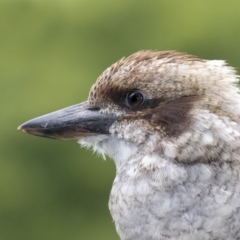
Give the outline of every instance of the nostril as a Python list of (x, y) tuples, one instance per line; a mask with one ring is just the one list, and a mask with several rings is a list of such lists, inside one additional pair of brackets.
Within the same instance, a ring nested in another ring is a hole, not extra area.
[(99, 111), (100, 109), (100, 107), (91, 107), (89, 108), (88, 109), (88, 110), (95, 111)]

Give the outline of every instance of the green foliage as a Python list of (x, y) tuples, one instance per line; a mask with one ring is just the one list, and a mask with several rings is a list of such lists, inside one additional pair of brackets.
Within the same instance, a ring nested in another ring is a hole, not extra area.
[(176, 50), (190, 53), (203, 58), (216, 59), (224, 59), (237, 68), (240, 66), (240, 30), (239, 1), (147, 1), (131, 0), (116, 1), (104, 0), (100, 1), (72, 0), (4, 0), (0, 1), (0, 105), (1, 109), (0, 142), (0, 240), (24, 240), (99, 239), (118, 239), (107, 206), (108, 197), (115, 172), (113, 161), (105, 162), (88, 151), (79, 148), (75, 142), (63, 142), (38, 138), (16, 131), (17, 126), (29, 119), (60, 108), (83, 101), (87, 98), (89, 89), (101, 72), (115, 61), (140, 49)]

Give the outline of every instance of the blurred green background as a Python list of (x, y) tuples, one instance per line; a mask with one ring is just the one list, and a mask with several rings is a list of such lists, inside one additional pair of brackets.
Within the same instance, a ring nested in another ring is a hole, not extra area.
[(34, 137), (17, 131), (17, 126), (29, 119), (82, 101), (87, 99), (89, 89), (103, 70), (118, 59), (141, 49), (176, 50), (190, 53), (206, 59), (225, 59), (230, 64), (238, 69), (240, 65), (240, 1), (144, 1), (134, 0), (130, 1), (90, 0), (0, 0), (0, 107), (1, 111), (0, 138), (0, 240), (73, 240), (86, 239), (111, 240), (118, 239), (107, 205), (110, 189), (115, 173), (115, 167), (111, 160), (104, 161), (87, 150), (81, 149), (76, 142), (57, 141)]

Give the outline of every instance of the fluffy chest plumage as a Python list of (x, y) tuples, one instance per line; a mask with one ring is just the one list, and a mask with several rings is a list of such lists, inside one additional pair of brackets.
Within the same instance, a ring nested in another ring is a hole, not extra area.
[[(218, 166), (215, 168), (205, 164), (198, 164), (186, 167), (165, 161), (164, 159), (158, 158), (161, 163), (153, 169), (146, 173), (138, 172), (139, 165), (124, 167), (118, 171), (113, 185), (109, 202), (109, 207), (118, 232), (122, 240), (135, 240), (186, 239), (192, 240), (197, 239), (236, 239), (240, 238), (239, 224), (240, 218), (239, 204), (240, 194), (240, 184), (236, 181), (237, 177), (227, 165), (223, 165), (221, 170)], [(145, 156), (145, 160), (153, 162), (157, 160), (156, 155)]]

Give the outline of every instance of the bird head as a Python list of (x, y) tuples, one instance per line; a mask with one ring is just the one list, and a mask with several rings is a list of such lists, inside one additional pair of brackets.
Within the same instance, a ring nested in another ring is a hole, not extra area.
[(21, 125), (19, 129), (34, 135), (58, 139), (76, 139), (84, 146), (90, 147), (102, 154), (106, 154), (113, 158), (119, 167), (130, 159), (137, 159), (146, 155), (157, 154), (174, 161), (187, 163), (216, 161), (216, 159), (229, 160), (234, 160), (235, 139), (240, 139), (240, 129), (239, 125), (240, 115), (240, 100), (236, 84), (238, 80), (234, 70), (230, 67), (226, 66), (224, 61), (213, 60), (209, 61), (185, 54), (172, 51), (159, 52), (149, 51), (140, 51), (126, 58), (121, 59), (103, 72), (92, 87), (87, 101), (31, 120)]

